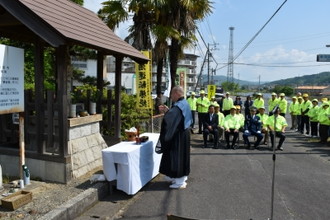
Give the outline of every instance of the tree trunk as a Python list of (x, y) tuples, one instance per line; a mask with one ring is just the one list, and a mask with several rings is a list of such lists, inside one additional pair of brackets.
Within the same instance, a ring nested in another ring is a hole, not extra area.
[(163, 65), (164, 59), (159, 59), (157, 65), (157, 78), (156, 93), (157, 95), (161, 93), (162, 88), (161, 86), (162, 82), (161, 78), (162, 80), (163, 69)]
[(171, 40), (171, 44), (169, 52), (170, 58), (170, 65), (171, 81), (172, 85), (171, 87), (172, 89), (175, 85), (176, 87), (176, 75), (177, 65), (179, 53), (179, 41), (176, 39), (172, 38)]

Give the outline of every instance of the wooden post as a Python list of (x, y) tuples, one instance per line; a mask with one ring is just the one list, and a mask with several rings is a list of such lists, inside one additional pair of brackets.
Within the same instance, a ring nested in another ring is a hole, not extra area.
[(68, 84), (67, 86), (68, 76), (68, 72), (67, 68), (69, 63), (69, 58), (66, 44), (58, 47), (56, 51), (57, 78), (57, 83), (58, 87), (57, 94), (57, 100), (59, 107), (58, 122), (59, 120), (59, 144), (60, 154), (64, 157), (68, 155), (68, 100), (67, 96), (68, 90), (67, 92)]
[(96, 103), (97, 103), (97, 107), (96, 110), (97, 114), (102, 114), (102, 103), (101, 103), (103, 92), (103, 79), (104, 61), (104, 55), (102, 52), (98, 51), (97, 56), (97, 90), (101, 92), (100, 96), (98, 96)]
[(35, 47), (35, 99), (36, 121), (36, 140), (38, 152), (39, 154), (43, 154), (45, 151), (45, 147), (43, 143), (44, 135), (44, 81), (44, 49), (43, 44), (39, 38), (36, 40)]
[(20, 178), (23, 179), (23, 174), (22, 165), (25, 165), (25, 149), (24, 132), (24, 112), (20, 112), (22, 113), (19, 113), (19, 148), (20, 150), (19, 169)]
[[(54, 131), (54, 92), (49, 90), (47, 92), (47, 148), (50, 149), (54, 149), (54, 135), (53, 137)], [(54, 150), (53, 153), (55, 153)]]
[(119, 56), (116, 56), (115, 81), (115, 118), (114, 122), (115, 130), (115, 138), (121, 139), (121, 79), (122, 77), (121, 72), (123, 57)]
[(107, 117), (107, 125), (106, 125), (109, 130), (113, 127), (112, 124), (113, 126), (112, 117), (112, 108), (113, 104), (112, 101), (113, 103), (112, 96), (112, 90), (107, 90), (107, 108), (108, 112)]

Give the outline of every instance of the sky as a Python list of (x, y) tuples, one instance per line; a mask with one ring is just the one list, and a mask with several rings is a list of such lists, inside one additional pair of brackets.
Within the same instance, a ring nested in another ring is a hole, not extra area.
[[(230, 34), (229, 27), (234, 27), (233, 36), (233, 56), (236, 57), (239, 53), (255, 35), (266, 23), (284, 2), (286, 2), (278, 12), (258, 35), (234, 62), (233, 71), (234, 78), (242, 80), (253, 81), (272, 81), (306, 75), (315, 74), (326, 71), (330, 71), (330, 63), (324, 62), (316, 62), (316, 54), (330, 54), (330, 48), (325, 47), (330, 44), (330, 31), (329, 18), (330, 0), (256, 0), (213, 0), (213, 9), (211, 14), (201, 22), (197, 23), (200, 34), (196, 33), (199, 39), (195, 47), (185, 50), (189, 53), (194, 53), (199, 56), (198, 63), (198, 74), (206, 52), (207, 45), (208, 43), (215, 61), (210, 63), (210, 68), (216, 69), (216, 75), (222, 75), (227, 76), (227, 67), (229, 48)], [(105, 0), (85, 0), (83, 6), (95, 12), (102, 7), (101, 3)], [(127, 34), (128, 23), (122, 25), (115, 32), (120, 38), (125, 38)], [(203, 74), (207, 74), (207, 70), (203, 69)]]

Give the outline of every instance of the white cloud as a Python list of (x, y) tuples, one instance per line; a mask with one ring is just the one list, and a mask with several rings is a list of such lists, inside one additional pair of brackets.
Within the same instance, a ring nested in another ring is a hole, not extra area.
[(329, 71), (329, 67), (325, 64), (320, 64), (315, 61), (316, 55), (297, 49), (287, 49), (281, 46), (276, 47), (266, 51), (257, 53), (250, 57), (243, 56), (236, 60), (237, 63), (242, 63), (247, 65), (235, 65), (234, 69), (236, 77), (239, 72), (241, 80), (257, 81), (260, 75), (261, 81), (272, 81), (294, 77), (299, 76), (315, 74), (325, 71)]
[(279, 63), (297, 63), (313, 61), (315, 60), (315, 55), (313, 54), (309, 54), (303, 51), (296, 49), (287, 50), (281, 46), (278, 46), (262, 53), (261, 52), (257, 53), (246, 61), (247, 62), (264, 64), (265, 63), (270, 63), (274, 64)]

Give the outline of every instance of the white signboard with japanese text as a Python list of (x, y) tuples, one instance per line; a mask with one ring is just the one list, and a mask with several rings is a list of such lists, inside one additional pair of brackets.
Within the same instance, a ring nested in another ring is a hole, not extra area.
[(4, 45), (0, 45), (0, 114), (4, 114), (20, 112), (24, 112), (24, 50), (22, 49)]

